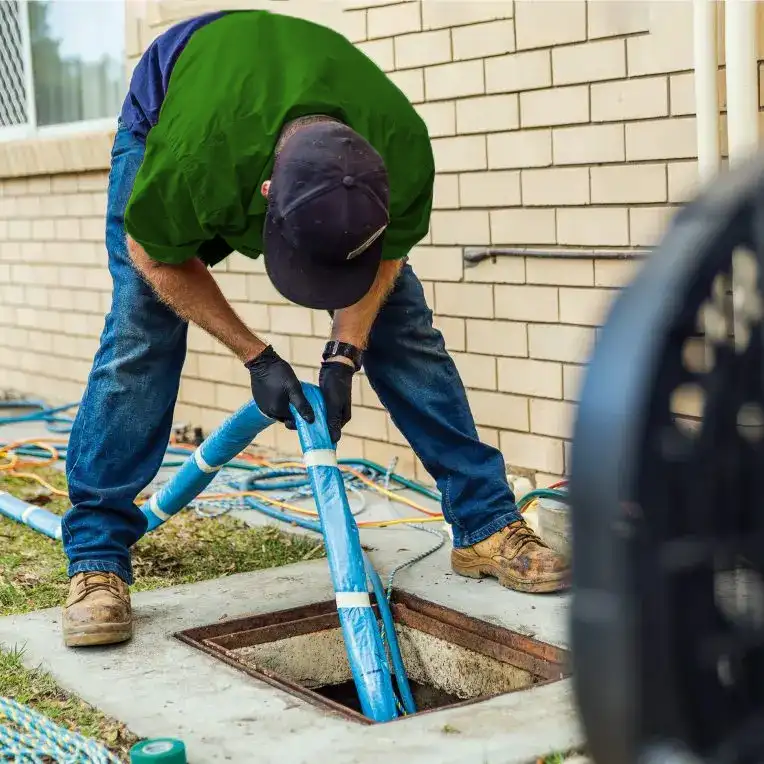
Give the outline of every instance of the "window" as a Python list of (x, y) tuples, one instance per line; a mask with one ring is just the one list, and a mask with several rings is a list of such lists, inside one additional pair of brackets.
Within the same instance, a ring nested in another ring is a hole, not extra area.
[(0, 4), (0, 127), (14, 126), (27, 124), (28, 120), (24, 60), (24, 43), (21, 25), (20, 0), (10, 0)]
[(113, 125), (125, 94), (124, 20), (125, 0), (0, 0), (0, 138), (28, 136), (36, 130), (90, 128), (104, 121)]

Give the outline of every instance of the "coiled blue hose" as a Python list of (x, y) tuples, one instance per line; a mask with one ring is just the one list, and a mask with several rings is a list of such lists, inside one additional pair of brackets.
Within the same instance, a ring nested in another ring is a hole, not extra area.
[(0, 401), (0, 409), (37, 409), (33, 413), (3, 417), (0, 417), (0, 425), (13, 424), (34, 421), (42, 421), (46, 423), (48, 429), (52, 432), (60, 434), (70, 433), (74, 419), (69, 416), (60, 416), (61, 413), (78, 406), (79, 402), (71, 403), (49, 409), (46, 404), (40, 401), (28, 400), (13, 400), (11, 401)]

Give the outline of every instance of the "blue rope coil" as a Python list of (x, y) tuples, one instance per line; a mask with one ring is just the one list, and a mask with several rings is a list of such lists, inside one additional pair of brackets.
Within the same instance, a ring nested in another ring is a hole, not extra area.
[(60, 726), (33, 710), (9, 698), (0, 697), (0, 761), (18, 764), (40, 764), (51, 759), (59, 764), (121, 764), (120, 760), (103, 745)]

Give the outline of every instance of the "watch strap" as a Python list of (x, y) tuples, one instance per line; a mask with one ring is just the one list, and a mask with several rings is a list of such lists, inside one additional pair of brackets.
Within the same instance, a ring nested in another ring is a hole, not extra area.
[(351, 344), (335, 340), (330, 340), (326, 345), (322, 357), (324, 361), (334, 357), (343, 357), (352, 361), (356, 371), (361, 369), (363, 361), (363, 351)]

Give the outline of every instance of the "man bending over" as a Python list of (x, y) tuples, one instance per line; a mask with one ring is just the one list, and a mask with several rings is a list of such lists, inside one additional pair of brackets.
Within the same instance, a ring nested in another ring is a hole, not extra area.
[(188, 322), (195, 323), (230, 349), (250, 372), (252, 397), (263, 412), (293, 429), (290, 404), (310, 423), (314, 416), (291, 366), (245, 325), (224, 297), (208, 269), (235, 251), (253, 259), (262, 256), (274, 287), (291, 303), (332, 313), (332, 328), (321, 363), (320, 382), (334, 443), (351, 415), (351, 380), (363, 365), (372, 388), (441, 490), (443, 512), (453, 531), (452, 567), (461, 576), (495, 576), (502, 585), (523, 592), (553, 592), (566, 586), (567, 566), (522, 520), (507, 482), (502, 454), (479, 440), (464, 388), (406, 255), (428, 232), (435, 167), (427, 128), (405, 96), (373, 62), (338, 33), (315, 23), (258, 10), (211, 13), (180, 23), (154, 41), (136, 67), (118, 124), (109, 179), (106, 240), (113, 290), (112, 305), (70, 438), (67, 467), (72, 507), (62, 522), (64, 547), (69, 560), (70, 593), (63, 612), (63, 636), (68, 646), (117, 643), (132, 636), (130, 547), (146, 532), (146, 522), (134, 500), (158, 472), (169, 438), (185, 353)]

